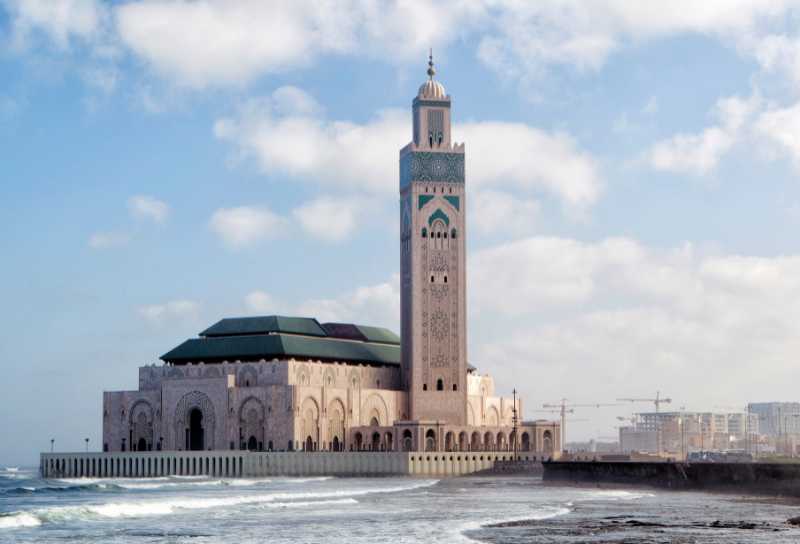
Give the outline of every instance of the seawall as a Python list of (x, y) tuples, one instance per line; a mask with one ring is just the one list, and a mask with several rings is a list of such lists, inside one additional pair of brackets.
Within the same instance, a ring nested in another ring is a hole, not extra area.
[[(155, 452), (83, 453), (42, 453), (40, 457), (40, 472), (43, 478), (84, 477), (123, 477), (127, 478), (199, 475), (219, 477), (299, 476), (329, 475), (336, 476), (380, 476), (399, 475), (422, 476), (452, 476), (491, 471), (498, 465), (508, 466), (514, 459), (513, 452), (260, 452), (238, 451), (162, 451)], [(534, 455), (517, 454), (517, 462), (539, 464)]]
[(543, 479), (549, 482), (574, 483), (619, 484), (656, 487), (678, 490), (697, 490), (800, 497), (800, 464), (764, 463), (687, 463), (665, 462), (616, 462), (594, 461), (552, 461), (543, 463), (544, 472)]

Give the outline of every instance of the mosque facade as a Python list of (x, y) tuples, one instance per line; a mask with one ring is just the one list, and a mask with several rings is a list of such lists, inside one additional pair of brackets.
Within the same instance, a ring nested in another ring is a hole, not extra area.
[(243, 450), (256, 451), (522, 451), (550, 457), (560, 450), (558, 422), (541, 420), (522, 421), (522, 399), (496, 396), (494, 380), (469, 364), (467, 355), (465, 145), (451, 142), (451, 98), (435, 76), (433, 61), (429, 62), (428, 77), (412, 102), (413, 140), (400, 151), (400, 202), (401, 336), (383, 328), (345, 323), (322, 323), (312, 318), (276, 316), (225, 318), (161, 356), (163, 364), (140, 367), (138, 389), (103, 393), (103, 450), (107, 452)]

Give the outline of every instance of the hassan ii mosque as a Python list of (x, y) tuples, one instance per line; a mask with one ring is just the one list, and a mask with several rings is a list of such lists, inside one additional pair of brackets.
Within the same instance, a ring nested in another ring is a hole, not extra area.
[(465, 146), (451, 141), (451, 98), (434, 78), (435, 72), (431, 58), (427, 76), (412, 104), (413, 138), (399, 153), (401, 300), (401, 337), (384, 328), (346, 323), (321, 323), (314, 318), (274, 316), (223, 319), (160, 357), (164, 364), (140, 367), (138, 389), (103, 393), (103, 452), (243, 450), (268, 452), (289, 451), (499, 452), (515, 450), (549, 456), (560, 449), (558, 423), (550, 421), (521, 421), (522, 400), (496, 396), (494, 380), (467, 363)]

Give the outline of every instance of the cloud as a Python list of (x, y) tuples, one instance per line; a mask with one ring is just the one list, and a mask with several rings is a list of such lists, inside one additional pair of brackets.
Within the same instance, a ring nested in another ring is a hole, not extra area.
[(157, 304), (144, 306), (137, 308), (137, 313), (143, 318), (152, 324), (156, 325), (160, 325), (170, 321), (197, 321), (199, 317), (200, 304), (191, 300), (174, 300), (161, 304)]
[(793, 160), (796, 166), (800, 167), (800, 102), (785, 108), (775, 108), (767, 110), (761, 114), (755, 125), (755, 131), (776, 149), (781, 153), (786, 154)]
[(88, 244), (90, 248), (99, 250), (120, 247), (126, 245), (130, 240), (130, 235), (123, 232), (114, 232), (108, 231), (106, 232), (98, 232), (94, 233), (89, 237)]
[[(265, 173), (286, 175), (298, 180), (359, 190), (374, 195), (387, 195), (396, 193), (397, 163), (397, 151), (410, 140), (411, 128), (410, 112), (400, 110), (380, 110), (371, 120), (362, 124), (345, 121), (331, 121), (318, 114), (319, 107), (308, 108), (299, 113), (284, 114), (277, 105), (280, 101), (276, 94), (288, 92), (283, 87), (270, 97), (249, 101), (242, 106), (236, 116), (218, 120), (213, 130), (218, 139), (232, 142), (241, 157), (253, 157)], [(565, 133), (549, 133), (521, 123), (493, 122), (458, 123), (452, 130), (457, 141), (466, 141), (468, 182), (472, 186), (512, 187), (527, 191), (544, 191), (558, 199), (568, 208), (584, 209), (592, 205), (601, 193), (603, 184), (596, 160)], [(316, 104), (311, 97), (292, 87), (296, 102)]]
[(164, 202), (157, 199), (151, 196), (143, 195), (137, 195), (128, 199), (128, 207), (132, 216), (138, 219), (146, 219), (151, 220), (156, 223), (162, 223), (166, 220), (170, 210), (168, 205)]
[[(119, 36), (123, 43), (153, 68), (158, 74), (179, 84), (199, 88), (218, 85), (246, 83), (261, 73), (277, 71), (308, 62), (316, 49), (335, 51), (345, 45), (339, 41), (333, 24), (348, 25), (343, 10), (314, 10), (311, 4), (284, 2), (266, 4), (259, 2), (225, 2), (205, 1), (191, 2), (156, 1), (152, 2), (130, 2), (118, 7), (116, 13)], [(332, 18), (331, 25), (324, 24), (326, 16)]]
[(302, 303), (297, 307), (297, 314), (315, 316), (322, 321), (329, 321), (352, 322), (360, 324), (372, 324), (388, 327), (395, 331), (399, 331), (399, 315), (400, 311), (399, 288), (399, 275), (394, 274), (389, 281), (373, 285), (359, 287), (334, 298), (311, 299)]
[(508, 193), (490, 190), (486, 190), (473, 193), (469, 198), (470, 210), (468, 217), (469, 226), (474, 228), (481, 234), (491, 234), (501, 232), (505, 234), (529, 233), (534, 227), (541, 211), (541, 207), (538, 201), (514, 196)]
[[(568, 238), (532, 237), (471, 253), (468, 265), (471, 362), (494, 374), (499, 384), (519, 383), (520, 376), (526, 376), (522, 389), (529, 403), (551, 400), (544, 395), (567, 396), (576, 401), (609, 401), (620, 396), (648, 396), (658, 390), (682, 404), (708, 410), (715, 404), (734, 404), (791, 394), (790, 385), (783, 385), (795, 372), (794, 354), (799, 349), (800, 297), (800, 256), (760, 257), (731, 254), (702, 254), (690, 245), (654, 249), (630, 238), (611, 238), (591, 243)], [(592, 413), (591, 433), (601, 425), (614, 426), (613, 411), (604, 422), (602, 413)]]
[(360, 218), (366, 212), (370, 205), (366, 200), (355, 197), (347, 198), (336, 198), (323, 196), (308, 202), (293, 210), (292, 216), (308, 234), (316, 238), (329, 241), (338, 242), (349, 238), (356, 228)]
[(280, 235), (284, 226), (284, 219), (263, 207), (242, 206), (233, 208), (222, 208), (215, 211), (212, 215), (209, 225), (212, 231), (222, 238), (225, 243), (233, 248), (241, 248), (269, 238), (273, 238)]
[(731, 97), (718, 100), (713, 113), (718, 120), (718, 124), (704, 129), (701, 133), (689, 134), (678, 134), (654, 144), (646, 155), (651, 166), (658, 170), (693, 174), (699, 176), (707, 174), (714, 170), (723, 156), (746, 135), (750, 121), (760, 107), (760, 97), (756, 93), (749, 98)]
[(31, 38), (37, 31), (42, 33), (60, 49), (67, 49), (72, 39), (90, 40), (100, 32), (103, 21), (107, 15), (105, 7), (97, 0), (3, 0), (4, 5), (10, 16), (13, 43), (17, 48), (24, 49), (28, 47)]
[(378, 3), (354, 0), (334, 3), (278, 1), (266, 3), (252, 0), (233, 2), (222, 0), (201, 0), (192, 2), (156, 1), (128, 2), (115, 8), (119, 39), (160, 76), (178, 85), (196, 88), (244, 85), (265, 74), (271, 74), (311, 65), (322, 55), (359, 55), (397, 62), (411, 58), (420, 59), (426, 49), (452, 42), (468, 18), (479, 19), (485, 8), (478, 3), (462, 2), (425, 3), (421, 2), (398, 2)]
[(247, 312), (253, 314), (274, 314), (278, 313), (314, 317), (323, 322), (348, 322), (367, 325), (384, 326), (399, 332), (399, 314), (400, 310), (399, 287), (399, 275), (394, 274), (389, 281), (376, 284), (358, 287), (333, 298), (318, 298), (293, 303), (278, 299), (260, 289), (249, 293), (244, 297), (244, 306)]
[(274, 297), (263, 291), (257, 290), (249, 293), (245, 296), (244, 305), (248, 313), (259, 314), (272, 314), (283, 313), (277, 308), (280, 308)]
[(641, 42), (685, 34), (695, 34), (715, 37), (724, 43), (741, 44), (749, 36), (760, 36), (760, 27), (771, 22), (780, 22), (782, 17), (795, 8), (795, 3), (789, 0), (766, 2), (755, 0), (709, 0), (699, 5), (691, 0), (678, 0), (663, 9), (655, 10), (646, 3), (617, 0), (603, 0), (595, 2), (545, 0), (537, 2), (502, 2), (489, 12), (489, 18), (480, 29), (479, 60), (505, 77), (525, 81), (540, 79), (553, 65), (572, 66), (579, 72), (598, 71), (613, 53)]

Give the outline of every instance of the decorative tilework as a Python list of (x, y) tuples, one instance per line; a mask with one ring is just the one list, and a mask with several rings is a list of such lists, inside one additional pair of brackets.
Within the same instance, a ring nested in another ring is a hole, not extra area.
[(458, 196), (446, 196), (444, 197), (456, 210), (460, 210), (460, 200)]
[(432, 195), (419, 195), (418, 200), (418, 209), (422, 209), (425, 205), (426, 204), (434, 198), (434, 196)]
[(437, 209), (428, 219), (429, 226), (431, 226), (435, 220), (440, 219), (444, 221), (445, 225), (449, 226), (449, 218), (441, 209)]
[(400, 166), (400, 183), (402, 187), (413, 181), (430, 182), (445, 182), (464, 183), (465, 173), (464, 155), (459, 153), (410, 152), (401, 157)]

